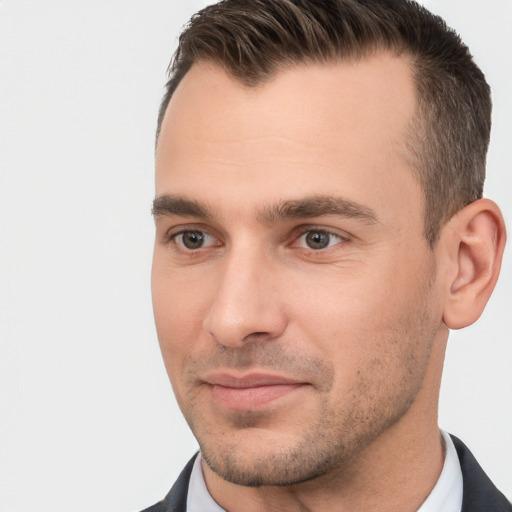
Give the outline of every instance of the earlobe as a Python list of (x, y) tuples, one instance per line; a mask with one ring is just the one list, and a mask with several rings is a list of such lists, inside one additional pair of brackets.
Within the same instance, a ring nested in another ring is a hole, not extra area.
[(494, 288), (498, 278), (504, 249), (506, 236), (505, 227), (502, 215), (497, 205), (488, 199), (480, 199), (459, 211), (447, 224), (443, 230), (446, 238), (445, 243), (451, 254), (450, 260), (453, 264), (446, 287), (446, 299), (444, 304), (443, 317), (444, 322), (450, 329), (459, 329), (472, 324), (479, 318)]

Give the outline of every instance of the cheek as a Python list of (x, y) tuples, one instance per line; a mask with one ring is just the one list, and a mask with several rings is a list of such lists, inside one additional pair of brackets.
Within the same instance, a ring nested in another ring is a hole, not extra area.
[(195, 281), (184, 279), (179, 279), (176, 274), (161, 268), (154, 262), (152, 277), (152, 288), (153, 308), (158, 338), (166, 366), (171, 378), (171, 369), (176, 370), (178, 366), (182, 366), (183, 360), (196, 346), (201, 332), (203, 319), (207, 308), (204, 290), (201, 290)]
[(329, 276), (316, 276), (315, 283), (295, 295), (302, 299), (295, 302), (296, 307), (301, 304), (295, 315), (299, 330), (307, 334), (324, 358), (329, 358), (340, 370), (338, 377), (348, 383), (358, 371), (367, 366), (396, 367), (402, 364), (404, 359), (411, 358), (416, 350), (421, 352), (420, 340), (425, 321), (424, 316), (427, 282), (424, 274), (407, 272), (397, 264), (391, 263), (384, 269), (353, 272), (333, 274)]
[(186, 409), (187, 403), (185, 399), (188, 390), (184, 386), (184, 378), (188, 359), (194, 350), (198, 350), (201, 323), (198, 311), (198, 302), (201, 294), (191, 288), (177, 283), (172, 279), (153, 273), (152, 284), (153, 308), (158, 339), (165, 367), (177, 401), (182, 411)]
[(297, 279), (289, 298), (289, 302), (295, 311), (294, 316), (302, 324), (303, 328), (313, 333), (318, 333), (318, 337), (325, 340), (327, 347), (335, 348), (332, 344), (332, 340), (344, 340), (348, 343), (354, 335), (360, 342), (364, 341), (357, 334), (375, 330), (376, 326), (385, 322), (385, 317), (389, 317), (391, 311), (395, 306), (389, 302), (396, 299), (384, 291), (390, 288), (385, 279), (377, 279), (377, 273), (352, 272), (349, 268), (349, 271), (331, 272), (326, 274), (312, 273), (305, 279)]

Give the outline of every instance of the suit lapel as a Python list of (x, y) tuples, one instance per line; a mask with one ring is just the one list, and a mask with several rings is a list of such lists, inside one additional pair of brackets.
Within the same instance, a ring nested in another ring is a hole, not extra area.
[(190, 477), (197, 453), (186, 465), (168, 494), (165, 499), (154, 505), (141, 512), (186, 512), (188, 489)]
[(487, 476), (467, 447), (456, 437), (452, 435), (452, 439), (459, 457), (463, 478), (463, 499), (461, 512), (512, 512), (512, 506), (501, 492), (498, 490)]

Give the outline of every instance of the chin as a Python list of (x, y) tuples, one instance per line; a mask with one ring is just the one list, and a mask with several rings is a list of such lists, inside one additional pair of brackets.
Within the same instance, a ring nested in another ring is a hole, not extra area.
[(270, 486), (289, 486), (315, 479), (335, 469), (341, 463), (340, 450), (333, 451), (332, 447), (312, 438), (313, 433), (303, 429), (299, 435), (259, 428), (246, 428), (234, 432), (228, 431), (219, 436), (197, 436), (201, 450), (201, 455), (211, 470), (225, 480), (234, 484), (251, 487)]
[(202, 450), (202, 456), (212, 471), (228, 482), (238, 485), (250, 487), (275, 486), (289, 486), (299, 484), (314, 479), (323, 475), (331, 469), (332, 462), (329, 457), (322, 459), (316, 456), (314, 460), (308, 460), (304, 453), (274, 451), (267, 453), (252, 454), (242, 451), (210, 456)]

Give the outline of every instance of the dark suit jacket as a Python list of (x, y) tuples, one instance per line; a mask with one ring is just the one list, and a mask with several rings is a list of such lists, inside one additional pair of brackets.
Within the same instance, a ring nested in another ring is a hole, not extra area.
[[(455, 445), (459, 457), (463, 478), (463, 499), (461, 512), (512, 512), (512, 505), (494, 485), (487, 476), (467, 447), (455, 436), (451, 436)], [(195, 458), (194, 456), (185, 467), (167, 496), (164, 500), (144, 510), (143, 512), (186, 512), (186, 504), (189, 480)]]

